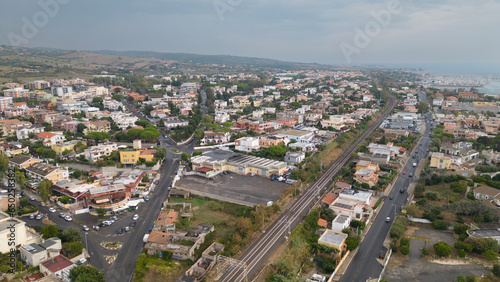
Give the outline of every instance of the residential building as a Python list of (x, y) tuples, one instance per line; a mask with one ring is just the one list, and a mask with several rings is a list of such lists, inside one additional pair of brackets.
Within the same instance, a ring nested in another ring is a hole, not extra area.
[(156, 156), (156, 150), (148, 149), (149, 150), (144, 150), (140, 152), (139, 159), (147, 162), (152, 162), (156, 160), (155, 154)]
[(348, 236), (347, 234), (327, 229), (324, 232), (318, 240), (318, 244), (320, 244), (336, 249), (340, 251), (339, 253), (343, 253), (342, 252), (346, 247), (346, 240)]
[(406, 148), (398, 146), (394, 146), (392, 142), (387, 142), (389, 143), (385, 144), (370, 143), (368, 147), (366, 148), (368, 149), (370, 153), (375, 154), (375, 153), (384, 155), (388, 154), (392, 157), (391, 158), (399, 157), (404, 157), (406, 154)]
[(44, 145), (45, 146), (50, 146), (58, 144), (63, 142), (66, 140), (64, 135), (62, 131), (58, 131), (46, 132), (45, 131), (38, 134), (37, 133), (37, 137)]
[(51, 91), (52, 95), (61, 97), (67, 94), (73, 93), (73, 87), (70, 85), (55, 85), (51, 87)]
[(13, 106), (13, 98), (11, 97), (0, 97), (0, 112), (2, 112), (9, 108), (9, 107)]
[(74, 267), (76, 267), (76, 265), (62, 255), (57, 256), (44, 261), (40, 265), (40, 272), (47, 276), (51, 275), (60, 280), (66, 282), (70, 282), (71, 280), (69, 277), (70, 270)]
[(430, 165), (431, 168), (444, 169), (449, 169), (451, 165), (451, 156), (438, 152), (433, 152), (431, 156), (431, 160)]
[(16, 136), (18, 140), (21, 140), (28, 139), (30, 134), (32, 134), (36, 135), (42, 132), (44, 132), (45, 127), (39, 124), (35, 124), (33, 125), (32, 125), (16, 129)]
[(305, 158), (305, 153), (301, 151), (299, 152), (287, 152), (284, 158), (284, 161), (291, 164), (296, 164), (302, 162)]
[(64, 125), (67, 123), (72, 121), (73, 120), (72, 116), (65, 115), (63, 116), (59, 116), (54, 119), (51, 123), (51, 125), (55, 128), (60, 129), (64, 129)]
[(340, 214), (335, 217), (336, 218), (332, 221), (332, 225), (331, 230), (334, 231), (338, 232), (342, 232), (342, 230), (349, 227), (350, 225), (350, 217), (344, 214)]
[(500, 165), (500, 152), (496, 152), (491, 149), (489, 150), (485, 150), (481, 152), (483, 158), (485, 159), (486, 163), (486, 164), (496, 166)]
[(363, 168), (358, 170), (357, 170), (355, 174), (354, 175), (354, 180), (359, 183), (366, 183), (371, 187), (375, 186), (377, 183), (379, 179), (376, 169), (370, 168)]
[(171, 120), (165, 121), (164, 119), (164, 127), (170, 129), (180, 127), (184, 127), (190, 124), (189, 123), (187, 120)]
[(85, 129), (83, 131), (84, 134), (88, 134), (90, 132), (104, 132), (106, 133), (110, 131), (111, 129), (111, 123), (107, 120), (102, 120), (98, 121), (94, 121), (87, 124)]
[(72, 140), (66, 142), (52, 145), (51, 148), (55, 151), (58, 156), (62, 156), (65, 151), (70, 152), (68, 153), (74, 152), (74, 148), (80, 141), (76, 140)]
[(200, 145), (217, 144), (222, 144), (226, 143), (230, 141), (231, 135), (229, 132), (217, 132), (207, 131), (204, 133), (204, 137), (200, 140)]
[(121, 130), (125, 130), (130, 127), (131, 128), (135, 126), (135, 122), (139, 120), (140, 119), (136, 117), (131, 114), (127, 114), (122, 112), (112, 112), (110, 116), (116, 124)]
[(288, 144), (289, 140), (288, 140), (284, 137), (268, 136), (270, 137), (260, 137), (259, 140), (259, 146), (262, 148), (267, 148), (270, 146), (275, 146), (279, 145), (283, 143), (286, 145)]
[(366, 217), (370, 216), (372, 209), (370, 205), (370, 201), (372, 193), (348, 189), (344, 189), (329, 207), (337, 214), (343, 214), (348, 216), (352, 220), (362, 220)]
[(132, 166), (136, 164), (139, 160), (139, 156), (141, 152), (140, 150), (121, 150), (120, 153), (120, 161), (123, 165), (128, 166)]
[(343, 115), (332, 115), (328, 118), (330, 119), (322, 120), (321, 123), (322, 127), (326, 128), (331, 127), (336, 130), (341, 130), (341, 128), (345, 126), (345, 122), (347, 121), (347, 117)]
[(96, 146), (93, 146), (89, 148), (84, 151), (84, 155), (87, 160), (91, 162), (95, 162), (99, 160), (104, 156), (109, 156), (114, 151), (118, 150), (118, 146), (116, 143), (106, 142), (108, 143), (103, 143)]
[[(12, 217), (8, 214), (0, 211), (0, 238), (4, 238), (0, 242), (0, 253), (8, 253), (13, 248), (18, 249), (23, 246), (34, 243), (40, 243), (41, 239), (40, 235), (37, 234), (35, 230), (27, 227), (25, 222), (16, 217)], [(9, 238), (15, 238), (15, 246), (11, 246)]]
[(35, 80), (37, 81), (28, 82), (27, 85), (30, 90), (37, 89), (42, 89), (50, 87), (50, 82), (49, 82), (42, 80)]
[(58, 237), (54, 237), (43, 241), (40, 245), (35, 243), (23, 246), (20, 250), (21, 260), (25, 262), (31, 267), (36, 267), (42, 262), (50, 258), (57, 257), (62, 249), (61, 239), (57, 238)]
[(9, 167), (12, 168), (24, 169), (32, 165), (33, 164), (40, 163), (43, 161), (40, 159), (25, 155), (17, 155), (9, 160)]
[(53, 183), (57, 183), (58, 181), (65, 180), (69, 179), (69, 173), (67, 169), (63, 169), (44, 163), (35, 163), (25, 169), (26, 171), (26, 177), (36, 181), (41, 181), (45, 179), (49, 180)]
[(275, 135), (277, 137), (284, 137), (288, 139), (289, 140), (294, 140), (299, 143), (310, 143), (315, 134), (314, 132), (305, 131), (293, 129), (289, 130), (287, 130), (280, 132)]
[(16, 156), (21, 154), (25, 154), (29, 153), (29, 148), (24, 146), (20, 143), (16, 142), (11, 142), (9, 143), (0, 143), (0, 154), (3, 154), (7, 156), (7, 157), (11, 157)]
[[(8, 212), (14, 208), (19, 208), (19, 198), (15, 198), (11, 197), (13, 192), (9, 193), (9, 190), (2, 188), (0, 188), (0, 211), (7, 212)], [(4, 187), (7, 188), (9, 187)]]
[(10, 97), (14, 99), (20, 98), (29, 99), (28, 94), (29, 91), (30, 90), (19, 87), (16, 88), (8, 89), (3, 90), (4, 96), (5, 97)]
[(304, 114), (301, 114), (294, 111), (285, 111), (283, 112), (277, 112), (276, 115), (276, 119), (279, 120), (281, 119), (286, 120), (291, 119), (296, 120), (297, 124), (302, 124), (304, 121)]
[(16, 134), (16, 130), (29, 126), (31, 126), (31, 123), (27, 121), (20, 121), (16, 119), (10, 119), (8, 120), (0, 120), (0, 125), (2, 129), (3, 135), (4, 136), (15, 136)]
[(495, 205), (500, 207), (500, 190), (491, 187), (485, 186), (479, 186), (473, 190), (474, 196), (476, 200), (485, 200), (492, 201)]
[(239, 151), (250, 152), (255, 152), (260, 150), (259, 141), (259, 139), (254, 137), (243, 137), (236, 140), (235, 141), (235, 149)]

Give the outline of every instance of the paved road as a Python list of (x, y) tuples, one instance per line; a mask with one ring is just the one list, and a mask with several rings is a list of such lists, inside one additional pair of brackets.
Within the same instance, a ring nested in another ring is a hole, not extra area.
[(321, 195), (325, 190), (342, 167), (350, 159), (350, 155), (364, 139), (377, 129), (380, 124), (394, 107), (395, 103), (394, 99), (391, 95), (388, 104), (388, 108), (377, 122), (357, 140), (335, 161), (317, 181), (308, 188), (302, 194), (292, 206), (282, 214), (276, 222), (267, 229), (265, 233), (246, 249), (240, 258), (247, 266), (245, 274), (241, 269), (237, 268), (228, 269), (224, 274), (219, 281), (224, 281), (229, 282), (245, 280), (245, 275), (249, 278), (255, 277), (263, 266), (262, 264), (268, 259), (269, 254), (282, 244), (285, 240), (285, 236), (298, 225), (307, 214), (317, 201), (321, 199)]
[[(430, 129), (426, 127), (426, 131), (402, 171), (406, 171), (406, 174), (400, 174), (395, 183), (392, 190), (389, 195), (394, 197), (394, 200), (385, 199), (385, 203), (381, 208), (377, 216), (374, 220), (368, 232), (359, 247), (357, 254), (355, 255), (348, 268), (342, 277), (341, 281), (351, 282), (352, 281), (365, 281), (379, 276), (382, 270), (382, 265), (376, 261), (378, 255), (382, 247), (384, 241), (390, 229), (392, 223), (396, 215), (400, 212), (401, 206), (405, 205), (408, 201), (407, 189), (411, 181), (418, 181), (418, 176), (409, 177), (410, 173), (415, 174), (416, 167), (413, 167), (413, 162), (419, 162), (428, 155), (427, 150), (431, 142), (429, 135)], [(385, 222), (387, 217), (390, 217), (390, 223)], [(401, 188), (404, 188), (404, 193), (400, 193)], [(416, 158), (411, 157), (415, 154)]]

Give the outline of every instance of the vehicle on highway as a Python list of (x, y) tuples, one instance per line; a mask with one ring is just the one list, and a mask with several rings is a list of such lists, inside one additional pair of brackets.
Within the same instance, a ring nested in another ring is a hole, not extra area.
[(122, 234), (123, 233), (123, 229), (121, 228), (120, 227), (117, 231), (117, 234)]
[(33, 214), (32, 214), (28, 217), (31, 219), (35, 219), (36, 216)]
[(136, 213), (133, 217), (133, 220), (136, 221), (139, 217), (138, 213), (137, 215)]
[(386, 222), (390, 222), (391, 218), (389, 217), (387, 217), (386, 220)]
[(134, 220), (130, 225), (131, 227), (135, 227), (136, 223)]
[(59, 217), (64, 218), (65, 218), (66, 215), (62, 212), (60, 212), (59, 215)]
[(67, 221), (72, 221), (73, 220), (71, 216), (66, 216), (65, 219)]
[(41, 220), (43, 217), (43, 215), (42, 214), (38, 214), (36, 217), (37, 220)]
[(406, 170), (405, 170), (401, 173), (404, 175), (406, 175)]
[(82, 229), (85, 231), (89, 231), (89, 230), (88, 226), (84, 225), (83, 224)]
[(29, 200), (34, 201), (35, 199), (32, 195), (31, 197), (30, 195)]
[(51, 207), (50, 209), (49, 207), (49, 211), (53, 213), (57, 212), (56, 211), (56, 209), (55, 209)]

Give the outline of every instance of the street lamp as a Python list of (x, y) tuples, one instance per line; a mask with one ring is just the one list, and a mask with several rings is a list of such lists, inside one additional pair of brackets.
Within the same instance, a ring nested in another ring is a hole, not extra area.
[(87, 254), (89, 252), (87, 242), (87, 234), (89, 233), (85, 232), (85, 247), (87, 251)]

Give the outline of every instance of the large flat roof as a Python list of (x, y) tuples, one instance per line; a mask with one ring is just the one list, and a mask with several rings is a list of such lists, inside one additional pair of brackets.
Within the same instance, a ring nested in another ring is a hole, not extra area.
[(288, 130), (281, 132), (277, 133), (280, 134), (285, 135), (300, 136), (298, 137), (302, 136), (312, 133), (308, 131), (297, 130), (291, 129), (292, 130)]
[(320, 243), (324, 243), (331, 244), (337, 246), (341, 246), (342, 242), (346, 239), (348, 235), (343, 233), (336, 232), (331, 230), (325, 230), (325, 231), (318, 241)]

